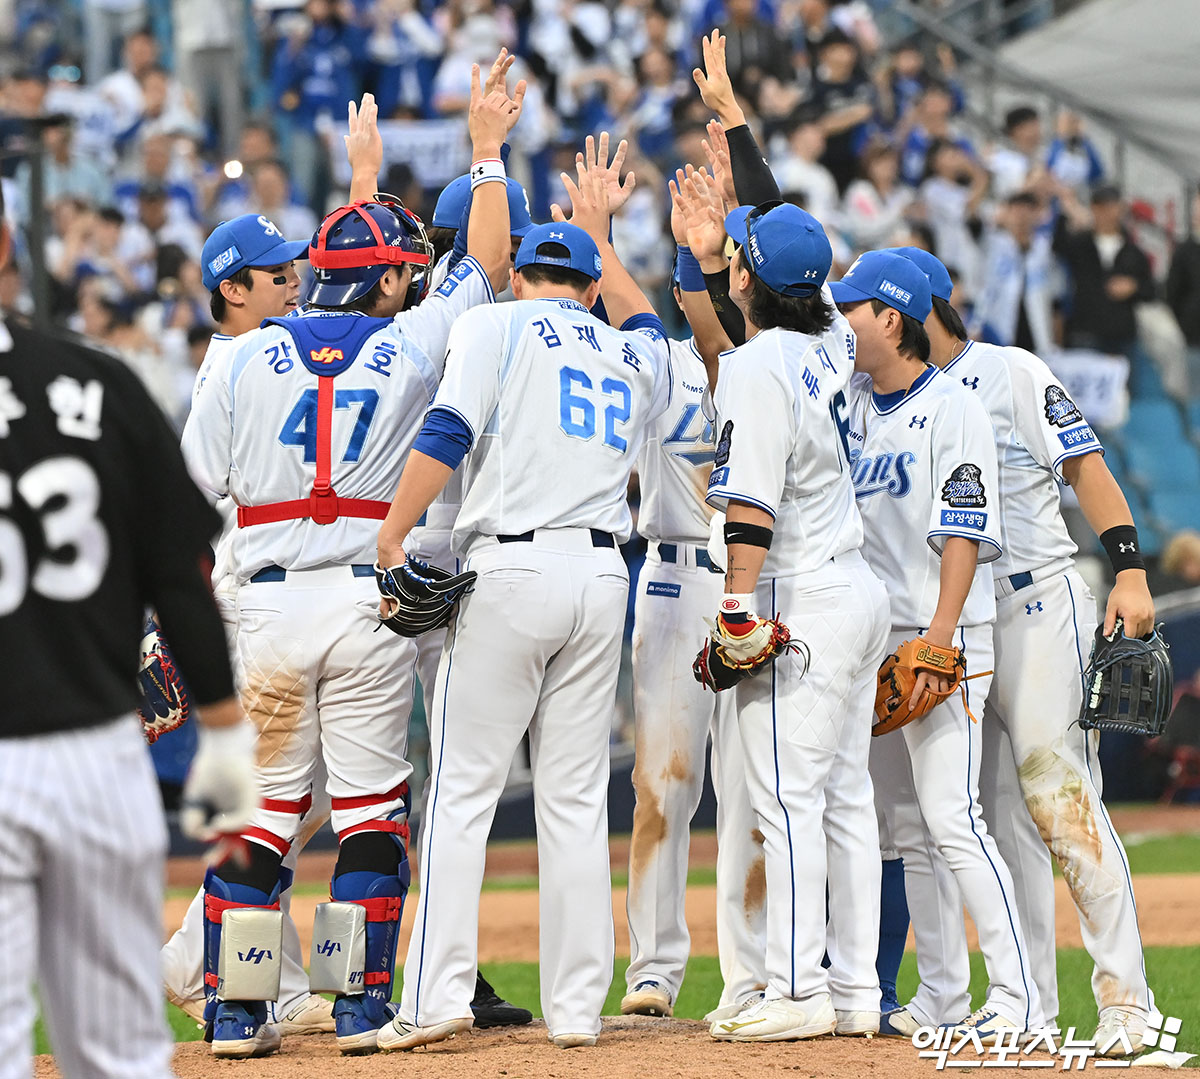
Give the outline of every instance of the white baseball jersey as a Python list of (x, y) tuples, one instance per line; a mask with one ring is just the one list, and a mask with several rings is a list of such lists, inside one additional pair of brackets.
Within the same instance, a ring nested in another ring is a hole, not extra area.
[(687, 341), (670, 340), (671, 378), (671, 405), (649, 427), (646, 443), (636, 462), (642, 488), (637, 531), (648, 540), (706, 545), (714, 510), (704, 502), (714, 458), (713, 412), (706, 369), (695, 347), (694, 338)]
[(710, 504), (723, 511), (731, 500), (759, 507), (774, 517), (774, 536), (762, 570), (763, 579), (807, 573), (840, 554), (860, 548), (863, 535), (849, 476), (844, 393), (853, 372), (855, 338), (845, 318), (838, 314), (829, 330), (819, 337), (778, 329), (761, 331), (743, 345), (723, 354), (715, 398), (719, 436), (707, 497)]
[[(322, 452), (328, 454), (331, 484), (340, 499), (390, 500), (423, 415), (442, 374), (446, 344), (454, 319), (468, 308), (493, 299), (487, 275), (474, 259), (463, 259), (435, 294), (389, 321), (362, 317), (362, 330), (346, 333), (346, 313), (311, 310), (293, 317), (306, 337), (322, 344), (321, 321), (335, 318), (338, 335), (302, 357), (294, 333), (273, 322), (236, 340), (224, 378), (205, 385), (184, 429), (183, 449), (196, 482), (215, 499), (227, 494), (242, 508), (308, 498)], [(343, 515), (326, 525), (302, 518), (237, 528), (231, 551), (238, 580), (243, 581), (272, 563), (287, 569), (306, 569), (333, 564), (370, 563), (375, 559), (378, 520)], [(334, 372), (330, 431), (324, 443), (319, 422), (322, 365)], [(382, 441), (392, 452), (371, 451)]]
[[(464, 463), (464, 498), (452, 536), (456, 553), (463, 554), (473, 536), (516, 534), (539, 528), (594, 528), (609, 532), (624, 543), (632, 529), (626, 494), (628, 479), (649, 424), (670, 401), (669, 348), (658, 330), (619, 331), (600, 321), (573, 299), (541, 299), (515, 302), (472, 311), (454, 323), (447, 350), (445, 376), (433, 404), (457, 414), (471, 430), (472, 450)], [(550, 442), (516, 441), (505, 433), (521, 414), (532, 410), (545, 418), (543, 424), (522, 427), (553, 431)]]
[(991, 566), (996, 578), (1047, 567), (1066, 572), (1077, 549), (1068, 533), (1061, 514), (1056, 478), (1062, 482), (1062, 463), (1069, 458), (1104, 451), (1092, 428), (1056, 377), (1039, 357), (1021, 348), (969, 342), (961, 354), (943, 369), (943, 373), (977, 394), (992, 420), (999, 457), (999, 507), (1002, 554)]
[[(863, 556), (888, 587), (893, 627), (928, 628), (936, 608), (940, 590), (940, 557), (947, 537), (958, 536), (979, 542), (979, 563), (994, 561), (1001, 553), (996, 450), (987, 411), (975, 395), (930, 365), (905, 393), (875, 395), (869, 377), (855, 378), (849, 393), (850, 457), (854, 489), (864, 528)], [(976, 573), (958, 624), (968, 626), (991, 622), (996, 614), (991, 574)]]

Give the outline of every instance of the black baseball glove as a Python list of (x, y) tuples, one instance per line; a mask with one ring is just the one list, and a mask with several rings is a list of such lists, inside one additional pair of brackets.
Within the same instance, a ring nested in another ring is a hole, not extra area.
[(473, 570), (454, 575), (409, 556), (404, 565), (385, 569), (377, 564), (374, 568), (379, 591), (388, 615), (381, 615), (381, 624), (402, 636), (412, 638), (447, 624), (452, 617), (459, 601), (470, 592), (477, 575)]
[(1116, 731), (1157, 736), (1163, 732), (1172, 706), (1173, 690), (1173, 672), (1167, 645), (1162, 636), (1162, 624), (1144, 638), (1129, 638), (1124, 635), (1122, 621), (1118, 618), (1112, 636), (1104, 637), (1102, 626), (1097, 629), (1089, 663), (1084, 675), (1084, 696), (1079, 717), (1079, 725), (1086, 730)]

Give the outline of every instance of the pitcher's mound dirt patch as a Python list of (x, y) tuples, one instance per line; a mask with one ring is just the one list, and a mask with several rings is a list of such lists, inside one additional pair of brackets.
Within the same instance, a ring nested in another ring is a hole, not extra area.
[[(920, 1059), (911, 1044), (902, 1039), (823, 1038), (800, 1042), (765, 1045), (722, 1043), (710, 1039), (706, 1024), (689, 1020), (631, 1017), (606, 1018), (597, 1047), (559, 1050), (547, 1041), (546, 1027), (540, 1021), (523, 1028), (469, 1032), (443, 1043), (408, 1052), (344, 1058), (338, 1052), (332, 1035), (286, 1038), (279, 1054), (257, 1060), (217, 1062), (203, 1042), (180, 1044), (173, 1063), (180, 1079), (290, 1079), (318, 1075), (325, 1079), (490, 1079), (613, 1079), (624, 1076), (661, 1076), (673, 1079), (710, 1079), (715, 1074), (731, 1079), (744, 1079), (781, 1073), (824, 1079), (857, 1079), (866, 1075), (886, 1079), (928, 1079), (935, 1071), (933, 1061)], [(57, 1075), (45, 1058), (39, 1058), (34, 1079), (51, 1079)]]

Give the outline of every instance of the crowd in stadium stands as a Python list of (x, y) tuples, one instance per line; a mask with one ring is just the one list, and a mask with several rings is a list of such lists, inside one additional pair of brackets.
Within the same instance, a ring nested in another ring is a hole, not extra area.
[[(994, 141), (971, 138), (961, 120), (966, 101), (952, 50), (909, 39), (886, 45), (884, 0), (446, 0), (254, 0), (16, 0), (10, 47), (0, 55), (0, 168), (18, 224), (30, 219), (29, 118), (45, 118), (44, 223), (55, 317), (123, 354), (177, 422), (186, 408), (194, 367), (212, 328), (197, 260), (204, 236), (219, 220), (249, 211), (266, 214), (291, 238), (311, 234), (321, 214), (345, 198), (341, 136), (349, 100), (374, 92), (392, 155), (383, 184), (428, 216), (441, 184), (466, 165), (461, 156), (469, 61), (493, 57), (502, 43), (514, 51), (530, 88), (508, 170), (528, 186), (534, 220), (544, 220), (585, 133), (606, 129), (630, 140), (638, 190), (613, 228), (623, 257), (649, 291), (664, 296), (672, 260), (665, 177), (684, 161), (703, 164), (706, 111), (691, 78), (701, 33), (717, 24), (727, 36), (730, 73), (782, 190), (825, 222), (842, 268), (864, 248), (912, 242), (935, 250), (957, 277), (956, 301), (975, 335), (1047, 352), (1059, 344), (1130, 356), (1134, 397), (1155, 374), (1138, 340), (1135, 306), (1164, 292), (1191, 347), (1193, 393), (1200, 378), (1200, 245), (1181, 244), (1170, 267), (1152, 264), (1124, 226), (1125, 203), (1077, 115), (1013, 108)], [(28, 308), (31, 299), (13, 270), (0, 283), (0, 309)]]

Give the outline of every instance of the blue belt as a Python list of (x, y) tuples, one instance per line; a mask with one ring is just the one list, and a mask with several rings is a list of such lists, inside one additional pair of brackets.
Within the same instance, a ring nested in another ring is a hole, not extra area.
[[(590, 529), (592, 545), (597, 548), (614, 548), (616, 544), (613, 535), (598, 529)], [(496, 535), (496, 539), (501, 543), (526, 542), (533, 542), (535, 530), (530, 530), (521, 534)]]
[[(261, 569), (251, 576), (250, 583), (264, 583), (279, 582), (285, 580), (287, 571), (281, 567), (273, 564)], [(374, 577), (374, 567), (369, 564), (352, 564), (350, 568), (354, 577)]]
[(1027, 571), (1009, 576), (1006, 580), (1015, 592), (1030, 586), (1034, 583), (1033, 574)]
[[(658, 553), (661, 561), (668, 563), (677, 563), (681, 548), (676, 544), (659, 542), (658, 547)], [(696, 565), (712, 572), (721, 572), (713, 563), (706, 549), (696, 546), (694, 553)]]

